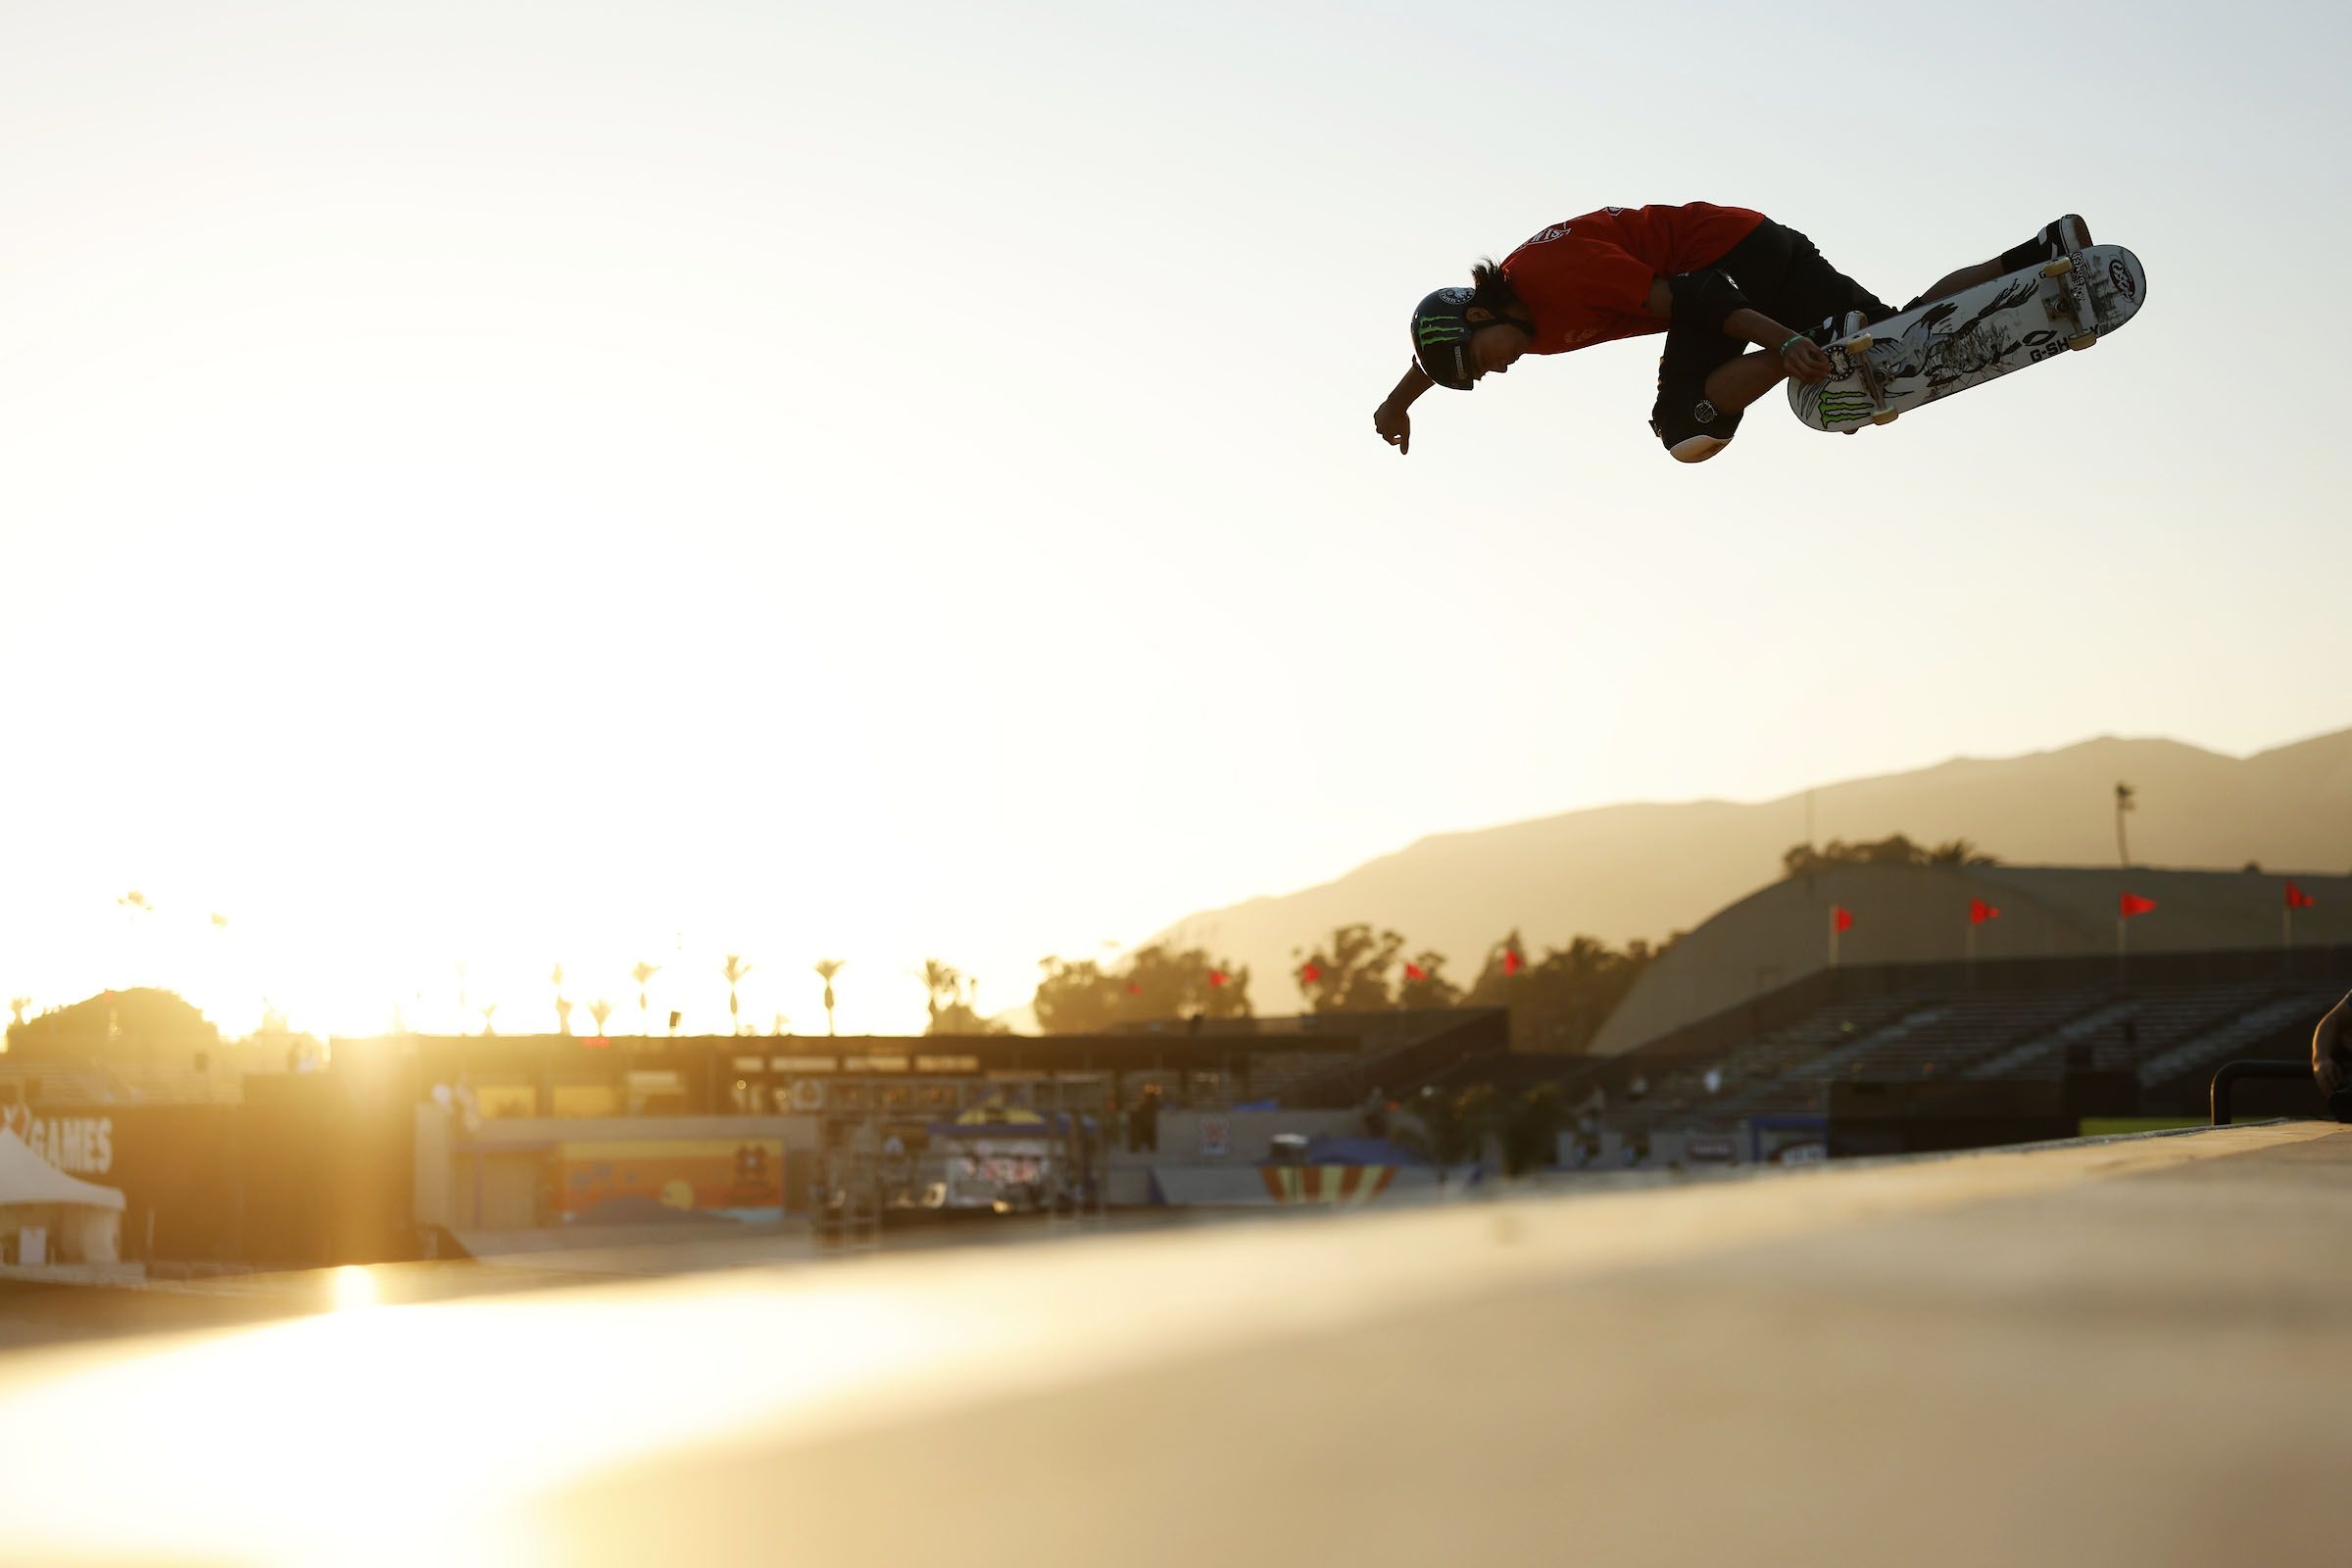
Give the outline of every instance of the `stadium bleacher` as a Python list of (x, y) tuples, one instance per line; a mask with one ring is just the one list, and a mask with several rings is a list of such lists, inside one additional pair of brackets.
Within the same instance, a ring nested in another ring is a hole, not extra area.
[(58, 1105), (161, 1104), (232, 1104), (241, 1102), (243, 1073), (226, 1065), (203, 1068), (78, 1061), (53, 1057), (36, 1057), (15, 1060), (0, 1059), (0, 1102), (40, 1100)]
[(1847, 1086), (1957, 1085), (1982, 1101), (2005, 1083), (2047, 1095), (2073, 1082), (2095, 1083), (2100, 1115), (2187, 1118), (2202, 1115), (2213, 1072), (2231, 1059), (2291, 1059), (2308, 1053), (2311, 1028), (2344, 991), (2344, 964), (2321, 955), (2293, 964), (2276, 955), (2207, 955), (2183, 963), (2117, 966), (2036, 964), (1915, 965), (1899, 972), (1855, 976), (1854, 995), (1832, 994), (1792, 1019), (1740, 1036), (1717, 1028), (1700, 1044), (1671, 1038), (1591, 1066), (1574, 1084), (1587, 1118), (1629, 1139), (1675, 1131), (1720, 1135), (1757, 1117), (1830, 1114), (1835, 1093)]

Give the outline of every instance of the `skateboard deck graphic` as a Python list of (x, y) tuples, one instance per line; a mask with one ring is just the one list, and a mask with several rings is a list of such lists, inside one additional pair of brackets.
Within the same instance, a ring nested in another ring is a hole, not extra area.
[(1815, 430), (1847, 433), (2032, 365), (2089, 347), (2132, 318), (2145, 300), (2146, 279), (2138, 259), (2121, 246), (2096, 245), (1921, 306), (1825, 344), (1836, 373), (1818, 385), (1788, 382), (1791, 411)]

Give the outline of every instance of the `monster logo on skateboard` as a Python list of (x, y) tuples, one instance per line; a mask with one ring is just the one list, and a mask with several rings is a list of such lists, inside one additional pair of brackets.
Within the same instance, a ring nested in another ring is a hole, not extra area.
[(2119, 246), (2099, 244), (1995, 279), (1831, 340), (1823, 346), (1834, 366), (1832, 378), (1815, 385), (1789, 381), (1791, 409), (1812, 428), (1845, 433), (1895, 418), (1901, 413), (2062, 354), (2088, 349), (2135, 316), (2145, 297), (2145, 272), (2134, 255)]

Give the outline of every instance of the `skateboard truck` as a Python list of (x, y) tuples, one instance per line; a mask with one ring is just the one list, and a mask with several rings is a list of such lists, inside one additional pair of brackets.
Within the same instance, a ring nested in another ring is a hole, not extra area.
[(2045, 302), (2045, 309), (2053, 321), (2063, 316), (2072, 320), (2077, 331), (2067, 339), (2070, 350), (2086, 350), (2097, 343), (2097, 323), (2078, 253), (2071, 253), (2041, 265), (2040, 275), (2046, 279), (2059, 280), (2058, 287)]
[[(1898, 416), (1900, 411), (1889, 407), (1886, 390), (1867, 356), (1876, 341), (1872, 333), (1865, 331), (1828, 345), (1827, 350), (1836, 377), (1858, 376), (1875, 410), (1869, 416), (1870, 422), (1880, 424), (1889, 423)], [(1848, 428), (1847, 434), (1858, 428), (1858, 424)]]

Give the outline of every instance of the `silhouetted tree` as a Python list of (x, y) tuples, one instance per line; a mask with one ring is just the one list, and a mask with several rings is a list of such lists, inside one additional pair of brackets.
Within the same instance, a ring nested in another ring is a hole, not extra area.
[(1232, 1018), (1250, 1016), (1248, 990), (1250, 972), (1197, 947), (1179, 950), (1159, 943), (1137, 950), (1123, 965), (1121, 995), (1129, 1016), (1147, 1018)]
[(600, 999), (590, 1003), (589, 1010), (597, 1026), (597, 1034), (599, 1038), (604, 1037), (606, 1032), (605, 1025), (613, 1008), (612, 1003)]
[(220, 1046), (220, 1032), (198, 1009), (171, 991), (154, 987), (110, 991), (7, 1026), (8, 1052), (13, 1055), (102, 1061), (140, 1067), (161, 1062), (185, 1063), (197, 1052), (214, 1053)]
[(1567, 948), (1549, 950), (1540, 959), (1530, 960), (1515, 930), (1492, 948), (1480, 976), (1464, 998), (1465, 1004), (1509, 1007), (1514, 1049), (1559, 1053), (1583, 1052), (1644, 970), (1677, 939), (1673, 936), (1656, 948), (1637, 938), (1621, 952), (1592, 937), (1578, 935)]
[(1942, 866), (1965, 867), (1999, 865), (1998, 858), (1982, 852), (1967, 838), (1958, 838), (1938, 845), (1927, 852), (1927, 863)]
[(998, 1034), (1007, 1032), (1005, 1026), (991, 1023), (977, 1013), (977, 982), (937, 959), (927, 959), (922, 976), (929, 994), (927, 1001), (929, 1017), (925, 1033), (936, 1035)]
[(954, 967), (937, 958), (926, 958), (919, 976), (926, 991), (927, 1023), (926, 1034), (941, 1033), (941, 1017), (944, 1009), (955, 1004), (960, 989), (961, 977)]
[(753, 966), (739, 955), (727, 955), (722, 969), (723, 976), (727, 980), (729, 989), (728, 1003), (730, 1017), (730, 1035), (741, 1035), (738, 989), (742, 979), (748, 976)]
[(1840, 866), (1864, 864), (1984, 866), (1999, 864), (1998, 858), (1984, 853), (1966, 838), (1955, 839), (1927, 850), (1899, 833), (1879, 841), (1849, 843), (1837, 839), (1820, 848), (1807, 844), (1792, 846), (1783, 857), (1784, 875), (1790, 877), (1813, 874)]
[(1197, 947), (1180, 950), (1156, 943), (1139, 950), (1114, 971), (1095, 961), (1046, 957), (1032, 1004), (1042, 1032), (1060, 1034), (1102, 1032), (1122, 1022), (1198, 1017), (1234, 1018), (1251, 1016), (1249, 989), (1250, 971)]
[(1367, 923), (1338, 927), (1327, 944), (1308, 954), (1294, 953), (1301, 992), (1311, 1012), (1318, 1014), (1385, 1009), (1396, 1004), (1392, 982), (1405, 939), (1395, 930), (1383, 930), (1376, 935)]
[(1524, 973), (1527, 967), (1526, 951), (1520, 930), (1514, 928), (1491, 947), (1484, 959), (1479, 976), (1473, 983), (1465, 999), (1470, 1005), (1508, 1004), (1503, 995), (1511, 982)]
[(640, 960), (631, 968), (631, 976), (638, 988), (638, 999), (641, 1016), (641, 1033), (650, 1037), (650, 1012), (648, 999), (648, 989), (651, 979), (661, 971), (661, 966)]
[(846, 965), (846, 960), (826, 958), (818, 960), (814, 965), (814, 971), (824, 983), (822, 999), (827, 1020), (827, 1033), (829, 1037), (836, 1034), (835, 1021), (836, 995), (833, 982), (835, 977)]
[(1049, 1034), (1099, 1033), (1110, 1028), (1120, 1017), (1119, 1000), (1124, 991), (1120, 980), (1092, 959), (1070, 960), (1050, 956), (1039, 961), (1044, 973), (1034, 994), (1033, 1006), (1041, 1032)]
[(1444, 977), (1443, 970), (1446, 960), (1443, 955), (1425, 949), (1410, 960), (1397, 986), (1396, 999), (1400, 1005), (1410, 1008), (1438, 1008), (1453, 1006), (1461, 1000), (1462, 990)]

